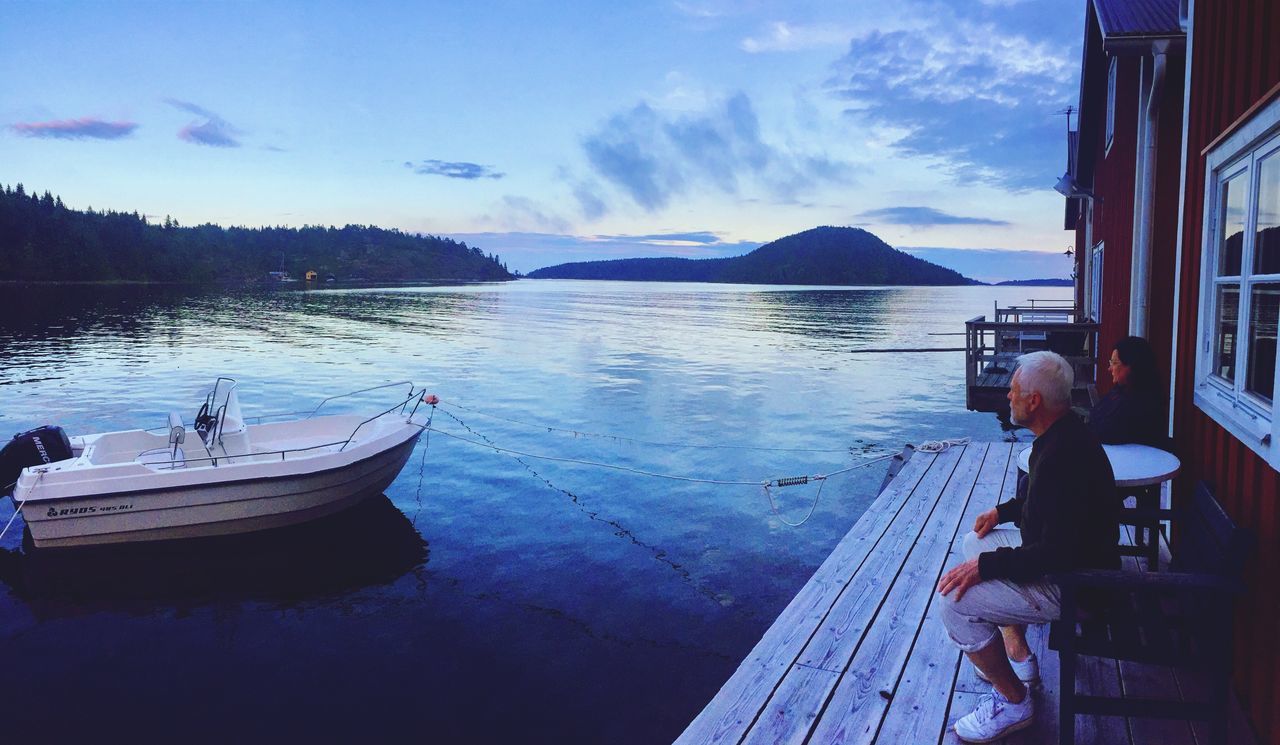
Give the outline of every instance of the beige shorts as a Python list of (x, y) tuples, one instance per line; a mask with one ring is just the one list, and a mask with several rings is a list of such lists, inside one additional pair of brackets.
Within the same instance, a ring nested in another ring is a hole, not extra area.
[[(955, 592), (941, 598), (942, 620), (951, 639), (962, 651), (973, 652), (985, 648), (1000, 636), (998, 627), (1047, 622), (1059, 618), (1061, 611), (1059, 587), (1048, 582), (1020, 583), (1000, 579), (983, 581), (969, 588), (958, 602), (954, 600)], [(963, 549), (967, 560), (975, 558), (980, 554), (1004, 546), (1015, 547), (1021, 545), (1020, 530), (996, 528), (981, 539), (971, 532), (963, 539)]]

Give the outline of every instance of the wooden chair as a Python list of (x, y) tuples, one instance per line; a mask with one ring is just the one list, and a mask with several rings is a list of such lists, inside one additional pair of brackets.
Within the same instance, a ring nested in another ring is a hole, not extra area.
[(1130, 487), (1124, 495), (1126, 499), (1130, 497), (1134, 499), (1134, 507), (1123, 506), (1120, 511), (1120, 524), (1135, 526), (1133, 544), (1119, 546), (1119, 551), (1122, 556), (1133, 556), (1145, 559), (1149, 571), (1159, 571), (1159, 548), (1162, 531), (1162, 521), (1173, 521), (1177, 514), (1172, 510), (1160, 508), (1161, 488), (1160, 484), (1150, 486)]
[[(1171, 571), (1155, 574), (1116, 570), (1089, 570), (1052, 575), (1062, 592), (1062, 617), (1051, 625), (1049, 645), (1060, 654), (1060, 745), (1074, 743), (1075, 714), (1207, 720), (1212, 743), (1225, 743), (1231, 671), (1233, 596), (1242, 590), (1242, 567), (1253, 546), (1253, 536), (1232, 524), (1204, 483), (1199, 483), (1190, 504), (1178, 511), (1180, 522)], [(1076, 655), (1087, 655), (1152, 664), (1192, 668), (1207, 675), (1210, 700), (1201, 702), (1109, 697), (1076, 694)], [(1095, 601), (1081, 608), (1081, 593)]]

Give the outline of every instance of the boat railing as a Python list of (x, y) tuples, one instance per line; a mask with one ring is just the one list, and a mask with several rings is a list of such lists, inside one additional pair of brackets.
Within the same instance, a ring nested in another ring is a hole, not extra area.
[[(286, 460), (288, 454), (305, 452), (325, 448), (339, 447), (337, 452), (343, 452), (362, 427), (388, 414), (398, 411), (403, 412), (408, 405), (416, 399), (420, 403), (426, 391), (416, 391), (410, 384), (410, 395), (391, 407), (358, 423), (345, 440), (336, 441), (303, 447), (271, 451), (251, 451), (243, 454), (227, 453), (224, 446), (224, 455), (199, 458), (185, 458), (149, 464), (154, 468), (162, 470), (171, 470), (195, 463), (207, 462), (216, 467), (219, 460), (230, 460), (236, 458), (258, 458), (279, 455), (282, 462)], [(369, 389), (383, 388), (402, 383), (394, 383)], [(225, 402), (220, 409), (219, 421), (226, 406)]]
[[(411, 385), (410, 395), (400, 403), (378, 414), (363, 421), (359, 424), (355, 428), (339, 450), (341, 453), (363, 426), (397, 410), (403, 411), (411, 401), (418, 397), (420, 403), (422, 398), (425, 394), (425, 390), (421, 392), (414, 391)], [(414, 411), (416, 414), (417, 405), (415, 405)]]
[(336, 441), (303, 447), (274, 451), (263, 451), (196, 458), (183, 458), (171, 460), (167, 463), (162, 461), (148, 464), (149, 466), (158, 470), (171, 470), (184, 467), (190, 464), (206, 462), (216, 467), (219, 460), (227, 461), (236, 458), (256, 458), (279, 455), (281, 461), (285, 461), (288, 454), (297, 453), (343, 445), (345, 441)]

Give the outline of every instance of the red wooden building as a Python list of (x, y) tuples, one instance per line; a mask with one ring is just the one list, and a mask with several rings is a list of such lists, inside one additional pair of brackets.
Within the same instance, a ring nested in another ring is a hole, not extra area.
[(1280, 416), (1273, 403), (1277, 364), (1277, 323), (1280, 318), (1280, 0), (1089, 0), (1087, 16), (1078, 132), (1072, 138), (1068, 171), (1058, 188), (1068, 195), (1066, 228), (1076, 230), (1078, 306), (1101, 323), (1099, 351), (1105, 356), (1118, 338), (1129, 333), (1147, 336), (1168, 367), (1170, 431), (1184, 466), (1174, 488), (1174, 500), (1186, 499), (1196, 480), (1208, 480), (1233, 520), (1256, 534), (1259, 547), (1248, 568), (1248, 589), (1239, 602), (1235, 640), (1235, 689), (1261, 742), (1280, 743), (1280, 429)]

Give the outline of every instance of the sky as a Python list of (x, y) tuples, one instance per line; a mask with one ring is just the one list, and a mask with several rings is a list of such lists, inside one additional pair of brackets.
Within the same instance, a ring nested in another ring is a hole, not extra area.
[(69, 207), (130, 211), (187, 225), (374, 225), (465, 240), (522, 272), (567, 261), (664, 255), (698, 258), (740, 255), (770, 241), (822, 224), (864, 227), (894, 246), (988, 281), (1070, 275), (1062, 198), (1051, 189), (1067, 163), (1064, 108), (1077, 100), (1084, 2), (1056, 0), (916, 0), (870, 1), (675, 0), (590, 2), (151, 2), (3, 0), (0, 17), (0, 183), (60, 195)]

